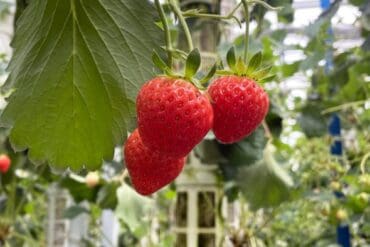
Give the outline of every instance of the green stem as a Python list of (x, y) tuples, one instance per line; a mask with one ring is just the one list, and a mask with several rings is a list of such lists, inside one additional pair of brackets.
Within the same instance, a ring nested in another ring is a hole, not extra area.
[(263, 1), (259, 0), (249, 0), (248, 3), (251, 4), (259, 4), (261, 5), (268, 10), (274, 11), (278, 11), (284, 8), (282, 7), (274, 7)]
[(242, 2), (239, 2), (232, 10), (228, 15), (229, 16), (233, 16), (237, 10), (242, 4)]
[(248, 1), (246, 0), (242, 0), (242, 2), (244, 9), (244, 15), (246, 24), (245, 31), (245, 35), (244, 40), (245, 38), (244, 53), (244, 61), (247, 65), (248, 60), (248, 56), (249, 42), (249, 24), (250, 20), (249, 15)]
[(267, 120), (263, 120), (262, 124), (265, 132), (265, 136), (267, 137), (269, 141), (272, 141), (273, 140), (273, 136), (269, 127), (266, 121)]
[(195, 17), (206, 18), (222, 20), (227, 20), (234, 19), (240, 26), (241, 24), (237, 17), (235, 17), (235, 13), (242, 4), (242, 2), (239, 2), (228, 14), (224, 16), (216, 14), (212, 14), (200, 12), (195, 12), (191, 11), (183, 12), (183, 16), (186, 17)]
[(183, 16), (186, 17), (198, 17), (209, 18), (221, 20), (227, 20), (232, 18), (228, 16), (217, 15), (219, 14), (200, 13), (184, 12), (183, 11)]
[(350, 102), (344, 104), (329, 108), (328, 108), (320, 113), (322, 114), (326, 114), (349, 108), (354, 107), (365, 104), (369, 101), (367, 100), (362, 100), (358, 101)]
[(155, 0), (155, 4), (161, 20), (163, 27), (165, 35), (166, 49), (167, 50), (168, 62), (169, 67), (172, 68), (172, 63), (173, 59), (171, 49), (172, 51), (171, 35), (166, 17), (162, 6), (159, 1), (160, 0)]
[(180, 8), (178, 6), (175, 0), (169, 0), (169, 3), (174, 12), (178, 18), (182, 27), (188, 44), (189, 50), (190, 51), (192, 51), (194, 48), (191, 35), (189, 28)]

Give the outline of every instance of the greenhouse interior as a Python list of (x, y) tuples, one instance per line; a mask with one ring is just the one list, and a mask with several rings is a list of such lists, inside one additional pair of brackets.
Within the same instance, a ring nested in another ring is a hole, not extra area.
[(370, 247), (370, 0), (62, 0), (0, 0), (0, 247), (269, 247)]

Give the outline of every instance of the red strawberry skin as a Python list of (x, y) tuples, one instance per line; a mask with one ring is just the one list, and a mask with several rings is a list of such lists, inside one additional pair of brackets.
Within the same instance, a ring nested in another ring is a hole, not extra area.
[(145, 195), (149, 195), (157, 191), (173, 181), (181, 172), (185, 163), (185, 158), (181, 158), (177, 159), (169, 157), (165, 155), (154, 152), (143, 145), (140, 135), (137, 128), (129, 137), (124, 147), (124, 155), (125, 163), (129, 173), (133, 187), (140, 194)]
[(177, 158), (186, 156), (204, 137), (212, 127), (213, 121), (213, 110), (208, 98), (203, 94), (194, 86), (186, 80), (163, 77), (157, 77), (145, 83), (138, 94), (137, 101), (138, 127), (143, 143), (149, 148), (172, 157)]
[(252, 79), (246, 77), (232, 76), (223, 76), (218, 78), (209, 86), (208, 91), (211, 98), (214, 114), (214, 120), (213, 131), (217, 139), (221, 142), (227, 144), (239, 141), (253, 132), (261, 123), (267, 114), (269, 107), (269, 99), (267, 93)]
[(11, 162), (10, 158), (7, 155), (3, 154), (1, 155), (0, 156), (0, 172), (4, 174), (5, 173), (9, 170)]

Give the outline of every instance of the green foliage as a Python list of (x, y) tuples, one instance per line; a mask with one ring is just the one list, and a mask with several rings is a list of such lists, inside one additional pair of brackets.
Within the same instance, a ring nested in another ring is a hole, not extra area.
[(235, 49), (233, 45), (228, 51), (226, 57), (227, 63), (230, 69), (235, 69), (236, 61)]
[(166, 73), (170, 73), (170, 68), (168, 66), (158, 54), (156, 51), (154, 51), (152, 57), (153, 62), (158, 68)]
[(98, 191), (98, 187), (94, 187), (93, 189), (89, 188), (85, 183), (82, 183), (68, 177), (66, 177), (61, 180), (60, 185), (63, 188), (67, 189), (74, 200), (77, 203), (81, 202), (85, 200), (92, 202), (94, 202), (96, 199)]
[(138, 89), (153, 73), (150, 55), (154, 49), (158, 49), (161, 43), (160, 39), (161, 35), (154, 23), (152, 6), (146, 1), (124, 1), (120, 0), (110, 1), (46, 1), (36, 0), (31, 2), (21, 18), (12, 44), (15, 51), (9, 67), (10, 75), (2, 90), (17, 89), (11, 94), (8, 105), (1, 116), (1, 124), (12, 128), (10, 136), (12, 144), (16, 150), (29, 149), (29, 158), (36, 163), (47, 162), (54, 167), (78, 170), (84, 167), (92, 170), (101, 166), (103, 160), (111, 160), (114, 146), (122, 142), (125, 137), (130, 119), (134, 117), (135, 99)]
[(247, 74), (248, 74), (254, 71), (259, 67), (260, 67), (262, 60), (262, 54), (261, 52), (257, 52), (257, 53), (253, 55), (249, 62), (247, 66), (248, 67), (247, 70)]
[(320, 14), (319, 18), (317, 18), (315, 22), (309, 25), (306, 31), (309, 37), (310, 35), (311, 39), (312, 37), (316, 37), (323, 29), (323, 27), (328, 27), (325, 25), (327, 25), (336, 13), (337, 12), (342, 1), (343, 0), (335, 0), (330, 6), (330, 7), (321, 14)]
[(70, 207), (65, 210), (63, 216), (67, 219), (72, 219), (78, 216), (83, 213), (89, 213), (89, 212), (85, 207), (81, 206), (80, 206), (75, 205)]
[(316, 137), (324, 135), (327, 131), (327, 126), (328, 121), (327, 121), (326, 117), (321, 114), (322, 109), (316, 104), (311, 103), (302, 108), (298, 121), (303, 132), (309, 137)]
[(186, 62), (185, 71), (185, 77), (188, 78), (192, 78), (197, 72), (200, 67), (201, 63), (201, 57), (198, 49), (193, 49), (195, 50), (191, 51), (187, 58)]
[(101, 209), (109, 209), (114, 210), (116, 207), (118, 202), (117, 197), (117, 188), (118, 190), (120, 184), (116, 182), (111, 182), (113, 183), (108, 183), (101, 188), (100, 189), (97, 195), (97, 203)]
[(250, 135), (243, 140), (237, 143), (230, 145), (221, 145), (221, 151), (228, 160), (227, 166), (249, 166), (262, 159), (263, 155), (263, 151), (265, 146), (267, 142), (267, 138), (265, 137), (265, 133), (262, 127), (260, 127)]
[(238, 173), (236, 181), (249, 204), (252, 210), (271, 207), (279, 205), (282, 202), (290, 198), (290, 192), (293, 185), (293, 181), (283, 168), (275, 161), (271, 150), (271, 146), (267, 146), (264, 152), (262, 160), (251, 166), (241, 168)]
[(355, 64), (348, 69), (348, 75), (349, 77), (347, 82), (339, 91), (336, 96), (338, 102), (342, 101), (346, 101), (350, 102), (352, 101), (368, 99), (370, 95), (370, 85), (367, 80), (366, 77), (370, 76), (370, 59)]

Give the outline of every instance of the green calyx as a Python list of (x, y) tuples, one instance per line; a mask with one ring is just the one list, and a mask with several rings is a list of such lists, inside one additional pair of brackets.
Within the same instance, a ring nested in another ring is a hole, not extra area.
[(270, 81), (276, 76), (270, 73), (272, 66), (268, 65), (262, 65), (262, 53), (260, 52), (256, 53), (248, 62), (244, 62), (241, 57), (236, 57), (235, 48), (231, 47), (228, 52), (226, 58), (228, 66), (229, 66), (229, 70), (218, 70), (215, 72), (219, 75), (235, 75), (239, 76), (248, 77), (256, 81), (257, 82), (262, 83)]
[(185, 64), (183, 73), (178, 73), (174, 72), (170, 66), (166, 64), (158, 54), (158, 53), (154, 51), (152, 57), (153, 63), (167, 76), (173, 78), (185, 79), (185, 80), (189, 81), (199, 89), (202, 90), (206, 90), (205, 85), (213, 76), (216, 72), (216, 64), (212, 67), (206, 75), (200, 78), (197, 77), (197, 75), (201, 65), (201, 56), (199, 50), (196, 48), (187, 55), (185, 59)]

